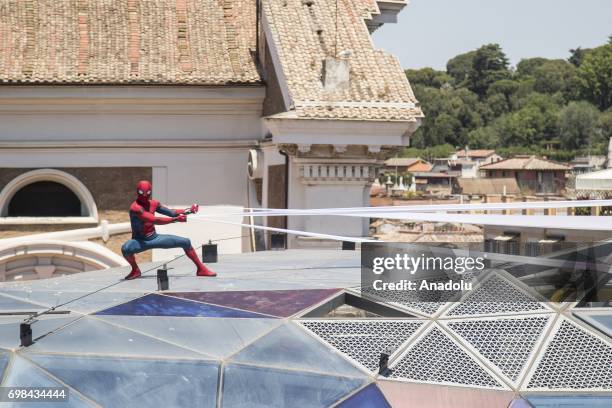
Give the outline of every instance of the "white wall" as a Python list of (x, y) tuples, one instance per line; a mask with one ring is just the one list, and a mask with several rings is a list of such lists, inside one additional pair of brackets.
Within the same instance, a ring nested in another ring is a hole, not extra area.
[[(242, 245), (243, 241), (242, 236), (248, 233), (248, 229), (244, 229), (240, 226), (211, 222), (196, 216), (188, 216), (188, 221), (185, 223), (178, 223), (155, 227), (157, 232), (163, 234), (171, 234), (188, 237), (192, 242), (193, 247), (196, 248), (210, 240), (214, 240), (223, 239), (223, 241), (215, 242), (218, 246), (218, 254), (224, 254), (241, 253), (243, 248)], [(200, 208), (199, 214), (204, 216), (209, 215), (219, 215), (242, 212), (245, 209), (241, 206), (204, 206)], [(179, 248), (177, 249), (159, 249), (153, 250), (153, 261), (159, 261), (172, 259), (177, 256), (183, 255), (184, 251)], [(237, 223), (242, 223), (242, 216), (226, 216), (215, 218), (216, 219)], [(176, 205), (176, 208), (187, 208), (187, 204)], [(201, 250), (198, 249), (198, 253), (201, 257)]]

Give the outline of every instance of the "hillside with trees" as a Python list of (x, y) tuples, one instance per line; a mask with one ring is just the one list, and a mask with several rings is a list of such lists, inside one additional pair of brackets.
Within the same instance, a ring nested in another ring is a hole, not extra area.
[(428, 158), (443, 156), (445, 152), (468, 146), (473, 149), (494, 147), (501, 155), (526, 154), (540, 154), (562, 161), (570, 160), (578, 154), (605, 154), (612, 132), (612, 36), (607, 44), (593, 49), (574, 48), (567, 60), (538, 58), (525, 59), (512, 68), (499, 44), (490, 44), (448, 60), (446, 72), (430, 69), (406, 70), (406, 74), (426, 115), (423, 124), (414, 136), (411, 149), (406, 149), (406, 155)]

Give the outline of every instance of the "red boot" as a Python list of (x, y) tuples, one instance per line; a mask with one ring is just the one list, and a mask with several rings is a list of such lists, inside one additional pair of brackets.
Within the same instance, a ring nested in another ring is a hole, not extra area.
[(130, 273), (123, 279), (127, 280), (132, 280), (140, 277), (141, 276), (141, 272), (136, 262), (135, 255), (130, 255), (125, 257), (125, 258), (128, 262), (132, 268)]
[(196, 275), (206, 277), (212, 277), (216, 276), (216, 273), (208, 269), (200, 260), (194, 248), (189, 249), (185, 251), (186, 256), (190, 258), (196, 266), (197, 270)]

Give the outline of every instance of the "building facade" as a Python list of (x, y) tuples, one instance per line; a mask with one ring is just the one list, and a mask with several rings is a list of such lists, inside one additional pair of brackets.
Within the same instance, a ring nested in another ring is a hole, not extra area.
[[(396, 57), (373, 47), (370, 32), (395, 18), (406, 2), (361, 1), (357, 2), (245, 0), (215, 1), (123, 1), (115, 3), (59, 0), (55, 2), (11, 2), (0, 5), (0, 236), (8, 254), (1, 263), (12, 265), (31, 244), (18, 237), (57, 231), (94, 229), (109, 224), (111, 235), (77, 240), (97, 244), (99, 252), (109, 251), (101, 265), (115, 266), (118, 247), (129, 235), (124, 225), (136, 181), (152, 178), (155, 198), (172, 206), (188, 205), (283, 208), (347, 207), (367, 205), (370, 186), (385, 160), (408, 141), (421, 122), (422, 113)], [(367, 235), (367, 225), (361, 220), (297, 218), (256, 221), (277, 227), (353, 236)], [(233, 250), (253, 250), (252, 240), (242, 239), (232, 245)], [(67, 243), (75, 241), (62, 234), (47, 236)], [(68, 258), (74, 245), (66, 243), (63, 255)], [(291, 238), (289, 246), (300, 246), (300, 238)], [(75, 268), (87, 269), (84, 257)]]
[(523, 193), (529, 195), (558, 196), (564, 196), (567, 177), (570, 167), (547, 159), (534, 156), (519, 156), (503, 160), (486, 165), (480, 167), (481, 174), (488, 178), (515, 178)]

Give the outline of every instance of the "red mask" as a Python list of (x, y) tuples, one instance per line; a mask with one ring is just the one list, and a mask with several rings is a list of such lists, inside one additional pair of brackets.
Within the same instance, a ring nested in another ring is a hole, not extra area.
[(139, 181), (137, 185), (137, 202), (141, 203), (142, 204), (147, 204), (151, 198), (152, 194), (152, 184), (148, 181), (142, 180), (144, 181)]

